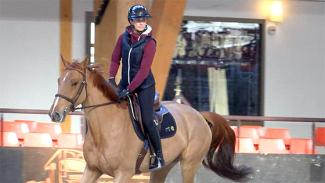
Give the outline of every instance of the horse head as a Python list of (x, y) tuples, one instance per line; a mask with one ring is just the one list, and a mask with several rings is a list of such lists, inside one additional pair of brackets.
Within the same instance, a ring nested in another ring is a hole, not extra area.
[(73, 61), (75, 62), (70, 63), (61, 56), (62, 62), (65, 68), (58, 79), (58, 91), (56, 95), (53, 103), (49, 112), (50, 118), (51, 116), (52, 121), (57, 122), (63, 122), (65, 118), (67, 113), (74, 110), (76, 106), (77, 106), (85, 101), (87, 96), (86, 91), (86, 79), (87, 81), (86, 70), (89, 62), (87, 58), (81, 62)]
[(90, 87), (94, 87), (98, 89), (106, 97), (108, 101), (105, 103), (97, 104), (93, 104), (89, 103), (89, 106), (84, 106), (81, 108), (94, 108), (112, 104), (120, 102), (117, 95), (117, 90), (116, 86), (107, 83), (103, 76), (102, 78), (101, 71), (102, 67), (97, 64), (89, 64), (89, 60), (85, 59), (81, 62), (75, 61), (70, 63), (62, 57), (61, 59), (65, 68), (58, 80), (58, 91), (56, 95), (53, 103), (49, 112), (52, 121), (57, 122), (63, 122), (68, 112), (75, 110), (77, 106), (86, 102), (87, 98), (89, 92), (93, 91), (86, 88)]

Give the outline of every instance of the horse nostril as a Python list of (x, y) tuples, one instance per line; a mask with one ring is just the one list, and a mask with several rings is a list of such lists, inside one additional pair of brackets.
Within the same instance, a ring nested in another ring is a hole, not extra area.
[(58, 112), (54, 112), (51, 117), (52, 121), (59, 122), (57, 121), (61, 121), (62, 117), (60, 113)]

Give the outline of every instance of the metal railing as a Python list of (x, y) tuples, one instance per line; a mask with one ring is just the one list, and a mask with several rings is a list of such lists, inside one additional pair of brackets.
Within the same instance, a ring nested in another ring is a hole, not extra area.
[[(49, 114), (49, 110), (31, 109), (20, 109), (4, 108), (0, 108), (0, 135), (1, 139), (0, 142), (0, 146), (3, 146), (4, 142), (2, 141), (4, 141), (3, 132), (2, 134), (4, 127), (4, 122), (3, 124), (4, 118), (4, 114), (10, 114), (8, 113), (15, 114), (34, 114), (45, 115)], [(73, 112), (70, 112), (69, 115), (81, 115), (85, 114), (81, 111), (77, 111)]]
[[(260, 123), (266, 121), (287, 122), (298, 122), (311, 123), (312, 127), (311, 130), (313, 145), (313, 154), (315, 151), (315, 133), (316, 123), (325, 123), (325, 118), (318, 118), (296, 117), (285, 117), (263, 116), (239, 116), (233, 115), (231, 116), (223, 116), (226, 120), (235, 122), (237, 127), (241, 126), (242, 122), (246, 121)], [(29, 109), (20, 109), (4, 108), (0, 108), (0, 119), (1, 125), (0, 129), (3, 129), (3, 114), (6, 113), (27, 114), (48, 114), (50, 110)], [(77, 111), (73, 112), (70, 112), (69, 115), (81, 115), (85, 114), (81, 111)], [(237, 131), (239, 136), (240, 131)], [(1, 139), (3, 140), (3, 136)], [(236, 129), (239, 130), (239, 128)], [(1, 135), (3, 135), (2, 132)]]
[[(49, 114), (49, 110), (32, 109), (20, 109), (4, 108), (0, 108), (0, 114), (8, 113), (25, 114)], [(76, 112), (70, 112), (69, 115), (83, 115), (83, 112), (79, 111), (74, 111)]]

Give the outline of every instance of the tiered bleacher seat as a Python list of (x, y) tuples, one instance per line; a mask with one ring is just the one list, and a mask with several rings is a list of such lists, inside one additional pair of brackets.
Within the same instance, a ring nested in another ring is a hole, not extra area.
[(62, 132), (61, 126), (59, 124), (51, 123), (46, 123), (38, 122), (36, 128), (32, 130), (31, 131), (31, 132), (36, 133), (46, 133), (50, 134), (50, 135), (53, 140), (57, 140), (58, 137)]
[(28, 133), (24, 135), (24, 142), (23, 146), (30, 147), (52, 147), (53, 145), (51, 137), (48, 133)]
[(316, 127), (315, 136), (315, 145), (320, 146), (325, 146), (325, 127), (318, 127), (317, 129)]
[(266, 128), (265, 130), (265, 134), (264, 138), (269, 139), (282, 139), (284, 142), (286, 146), (290, 146), (290, 143), (291, 137), (288, 129), (284, 128)]
[(61, 148), (81, 148), (83, 143), (81, 134), (60, 134), (58, 137), (58, 147)]
[(252, 128), (256, 129), (259, 136), (261, 138), (265, 136), (265, 128), (263, 126), (249, 125), (251, 126), (246, 125), (241, 127), (248, 128)]
[(23, 140), (24, 136), (24, 134), (28, 133), (29, 132), (29, 128), (27, 124), (23, 123), (9, 122), (5, 121), (4, 123), (3, 121), (3, 132), (15, 132), (18, 138), (19, 139)]
[(312, 139), (292, 138), (290, 144), (290, 153), (293, 154), (313, 154), (313, 152)]
[(258, 144), (259, 143), (259, 139), (260, 137), (258, 132), (257, 129), (250, 127), (245, 126), (241, 126), (240, 128), (238, 137), (241, 138), (248, 138), (252, 139), (252, 140), (254, 144)]
[(258, 152), (255, 148), (253, 140), (250, 138), (237, 138), (236, 144), (235, 148), (236, 152), (241, 153), (256, 153)]
[(234, 132), (236, 137), (238, 137), (238, 127), (234, 126), (231, 126), (231, 127)]
[[(19, 146), (19, 143), (18, 138), (15, 132), (3, 132), (3, 134), (1, 134), (0, 135), (0, 141), (4, 142), (3, 143), (3, 146), (8, 146), (15, 147)], [(3, 139), (2, 140), (2, 135), (3, 135)]]
[(271, 154), (286, 154), (290, 153), (286, 150), (285, 144), (283, 140), (284, 139), (260, 139), (259, 142), (259, 151), (260, 153)]
[(30, 132), (31, 131), (32, 131), (36, 129), (37, 127), (37, 122), (29, 120), (14, 120), (15, 123), (20, 123), (27, 124)]

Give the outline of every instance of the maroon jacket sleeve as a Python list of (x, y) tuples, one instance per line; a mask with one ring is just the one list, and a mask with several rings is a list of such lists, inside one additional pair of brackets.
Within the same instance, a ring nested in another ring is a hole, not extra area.
[(112, 54), (110, 68), (109, 74), (110, 78), (113, 77), (115, 77), (118, 71), (119, 66), (120, 64), (122, 48), (122, 41), (123, 35), (124, 34), (120, 35), (116, 44), (114, 50)]
[(154, 40), (152, 39), (145, 45), (144, 50), (143, 57), (142, 59), (140, 68), (131, 82), (128, 87), (129, 90), (133, 91), (138, 87), (139, 87), (144, 80), (145, 80), (148, 75), (150, 71), (153, 60), (156, 50), (156, 44)]

